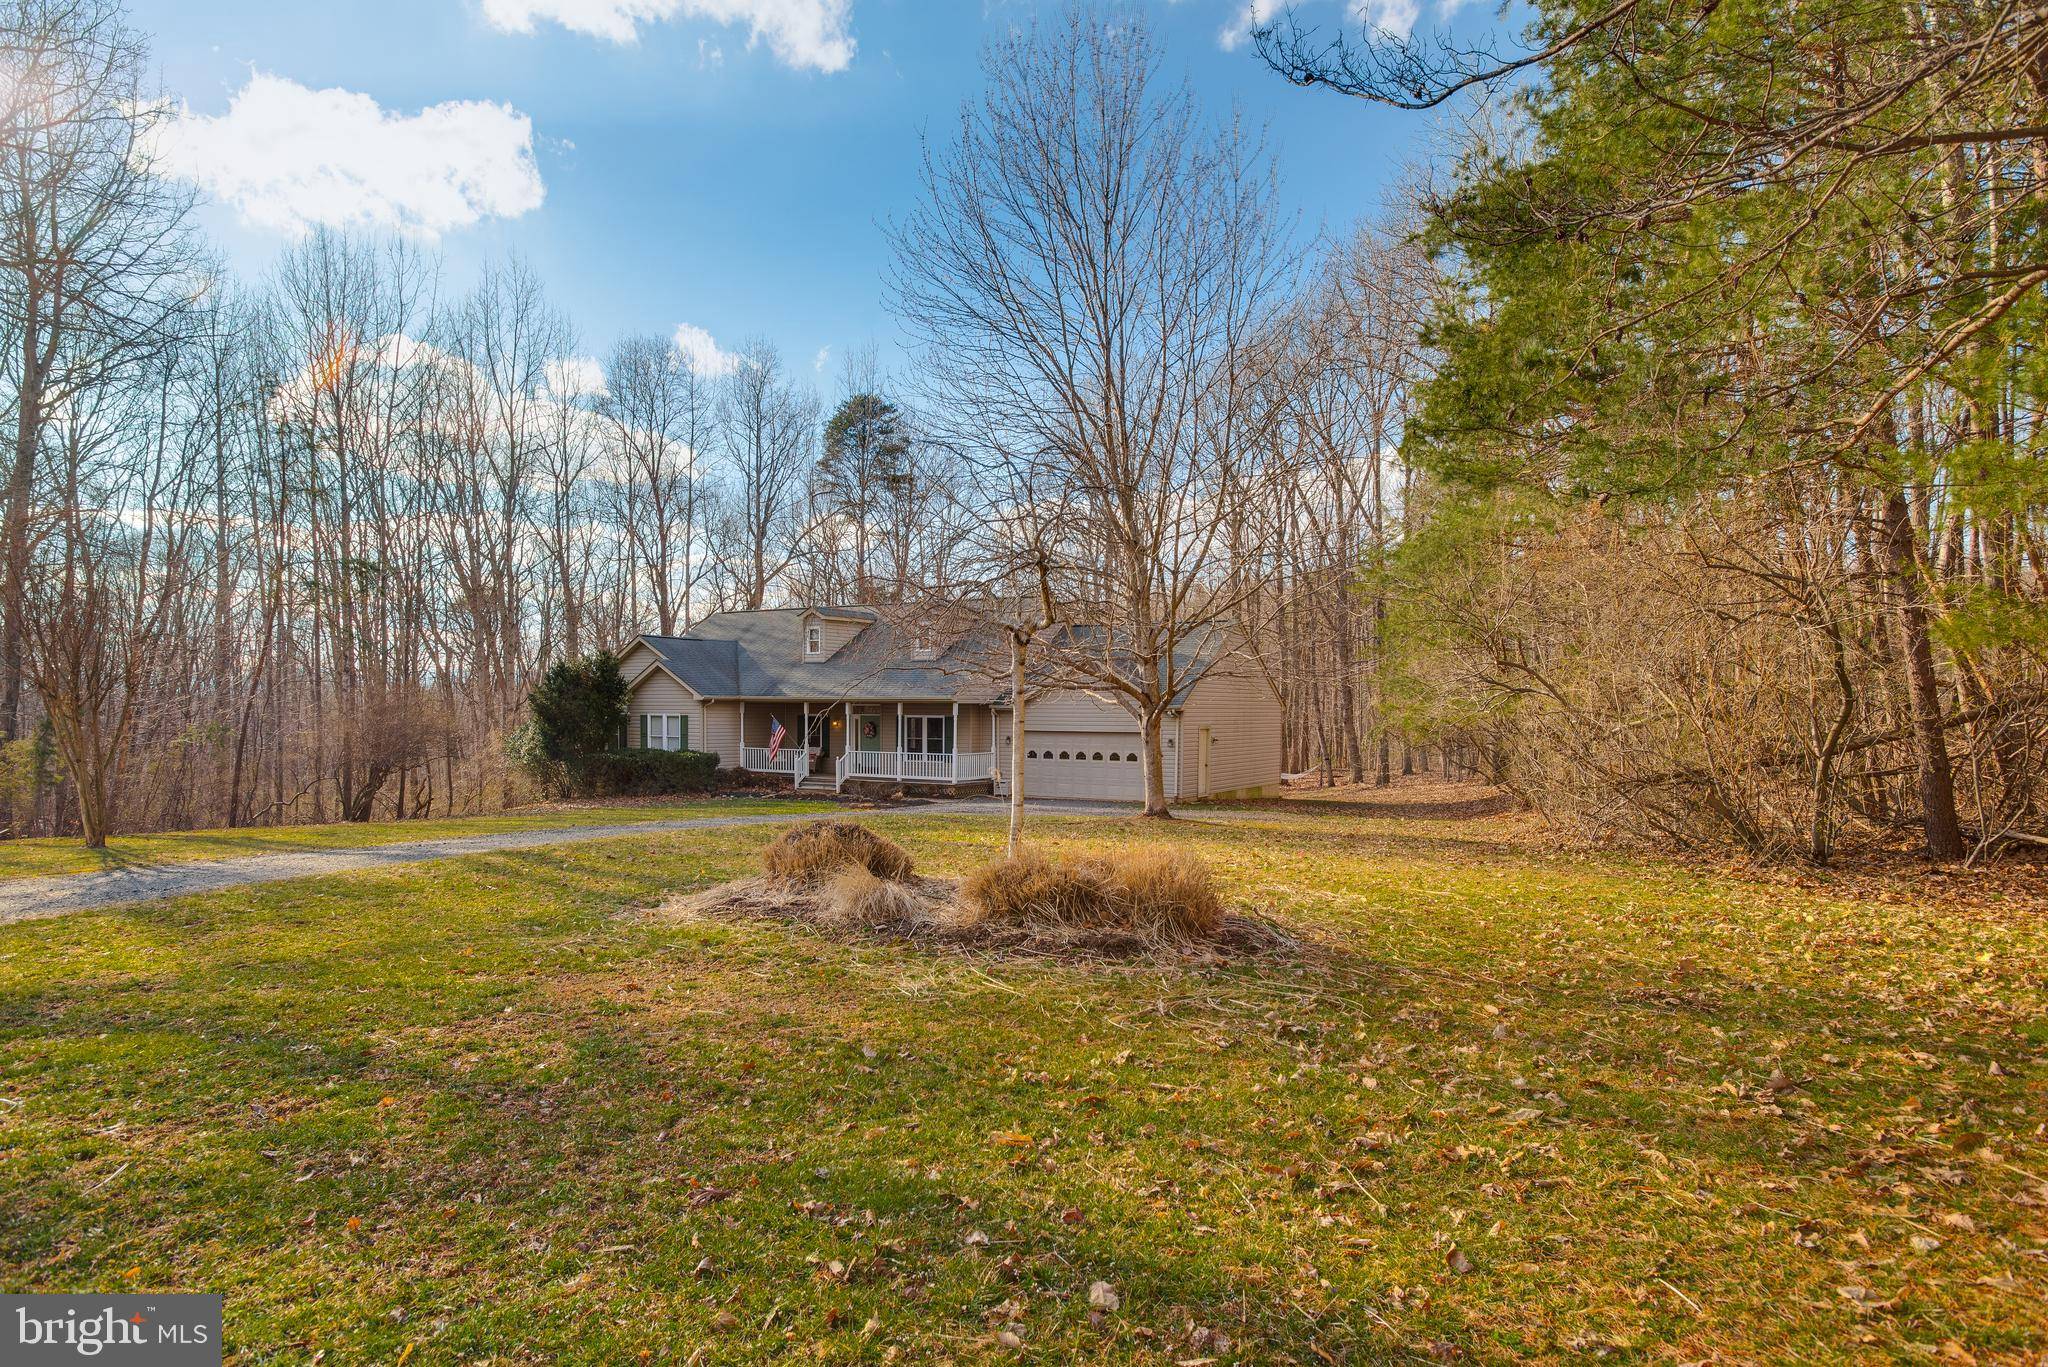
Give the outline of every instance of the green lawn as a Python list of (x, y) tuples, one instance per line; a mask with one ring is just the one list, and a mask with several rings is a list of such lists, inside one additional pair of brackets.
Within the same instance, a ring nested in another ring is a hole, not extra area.
[[(1191, 972), (976, 960), (879, 942), (844, 944), (778, 925), (657, 921), (630, 909), (751, 868), (766, 828), (639, 837), (247, 890), (0, 929), (0, 1289), (222, 1290), (234, 1363), (1030, 1362), (1719, 1361), (1985, 1361), (2048, 1349), (2048, 1137), (2044, 1128), (2048, 921), (2015, 909), (1865, 901), (1648, 863), (1541, 856), (1513, 842), (1512, 828), (1262, 811), (1209, 824), (1039, 818), (1035, 828), (1068, 848), (1173, 839), (1212, 859), (1239, 898), (1313, 939), (1306, 959)], [(929, 871), (965, 869), (999, 841), (993, 820), (880, 816)], [(1109, 1281), (1122, 1305), (1090, 1320), (1087, 1290)]]
[(0, 842), (0, 879), (96, 872), (135, 865), (200, 861), (277, 853), (354, 848), (473, 835), (591, 825), (611, 825), (706, 816), (828, 811), (831, 803), (770, 798), (673, 801), (642, 805), (563, 806), (504, 815), (390, 822), (243, 828), (113, 837), (105, 850), (89, 850), (74, 838), (35, 838)]

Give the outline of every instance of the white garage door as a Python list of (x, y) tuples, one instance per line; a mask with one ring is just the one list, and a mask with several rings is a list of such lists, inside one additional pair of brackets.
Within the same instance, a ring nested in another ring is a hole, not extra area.
[(1028, 729), (1025, 753), (1027, 797), (1142, 801), (1144, 789), (1136, 733), (1048, 732)]

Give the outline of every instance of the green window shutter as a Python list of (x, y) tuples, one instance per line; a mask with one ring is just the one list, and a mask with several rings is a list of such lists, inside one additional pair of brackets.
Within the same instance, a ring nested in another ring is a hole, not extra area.
[(639, 747), (643, 749), (648, 748), (649, 742), (648, 718), (645, 713), (639, 717)]
[(690, 749), (689, 739), (689, 728), (690, 718), (684, 714), (680, 719), (680, 732), (679, 749), (686, 751)]

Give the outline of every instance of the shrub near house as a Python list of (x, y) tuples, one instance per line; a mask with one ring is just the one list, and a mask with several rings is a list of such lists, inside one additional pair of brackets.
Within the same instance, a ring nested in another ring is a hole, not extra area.
[(655, 796), (708, 790), (713, 784), (718, 756), (694, 751), (629, 748), (622, 744), (627, 723), (627, 690), (616, 655), (602, 651), (551, 665), (529, 697), (530, 720), (508, 736), (507, 749), (513, 761), (552, 797)]

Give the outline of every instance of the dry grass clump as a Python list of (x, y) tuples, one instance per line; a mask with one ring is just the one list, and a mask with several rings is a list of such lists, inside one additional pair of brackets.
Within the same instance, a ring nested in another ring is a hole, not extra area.
[(1089, 858), (1058, 863), (1035, 851), (983, 866), (967, 877), (960, 888), (958, 925), (997, 929), (1124, 936), (1146, 943), (1189, 942), (1214, 939), (1223, 926), (1224, 908), (1205, 864), (1183, 851), (1150, 847), (1109, 859)]
[(847, 869), (860, 869), (881, 880), (903, 881), (912, 875), (911, 857), (900, 845), (854, 822), (831, 820), (806, 823), (789, 829), (774, 839), (763, 852), (763, 865), (768, 877), (790, 883), (813, 883), (828, 879)]
[(917, 875), (902, 847), (851, 822), (826, 820), (780, 834), (763, 852), (764, 875), (727, 883), (677, 900), (668, 909), (691, 914), (769, 918), (803, 923), (843, 933), (864, 932), (1010, 954), (1080, 958), (1193, 957), (1284, 952), (1292, 943), (1263, 922), (1227, 914), (1206, 865), (1188, 853), (1166, 848), (1145, 848), (1114, 856), (1055, 861), (1037, 851), (984, 865), (962, 882)]
[(836, 928), (860, 928), (883, 929), (910, 926), (931, 921), (944, 905), (925, 889), (925, 880), (905, 881), (880, 877), (863, 866), (847, 866), (818, 888), (812, 900), (816, 920)]

